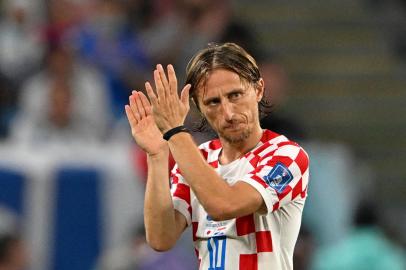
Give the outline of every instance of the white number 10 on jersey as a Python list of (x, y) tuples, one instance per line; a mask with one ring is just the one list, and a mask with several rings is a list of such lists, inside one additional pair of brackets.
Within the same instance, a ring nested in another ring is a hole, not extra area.
[(208, 270), (224, 270), (225, 268), (225, 260), (226, 242), (226, 238), (225, 236), (222, 236), (218, 237), (208, 238), (207, 246), (209, 254), (210, 264)]

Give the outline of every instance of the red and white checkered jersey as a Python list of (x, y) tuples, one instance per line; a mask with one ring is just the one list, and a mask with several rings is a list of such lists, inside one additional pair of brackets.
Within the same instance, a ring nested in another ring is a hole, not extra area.
[(256, 147), (241, 158), (226, 165), (221, 165), (218, 160), (222, 145), (218, 139), (204, 143), (198, 147), (207, 161), (227, 183), (231, 185), (239, 181), (244, 181), (256, 189), (261, 195), (267, 207), (267, 213), (255, 213), (245, 216), (223, 221), (216, 221), (212, 220), (200, 203), (181, 174), (176, 164), (171, 174), (171, 190), (174, 208), (185, 216), (188, 225), (192, 225), (194, 245), (199, 261), (199, 269), (218, 270), (263, 270), (276, 269), (280, 270), (293, 269), (293, 253), (301, 222), (302, 211), (307, 193), (307, 189), (309, 174), (309, 159), (305, 151), (296, 143), (288, 140), (285, 136), (277, 134), (268, 130), (264, 130), (261, 140)]

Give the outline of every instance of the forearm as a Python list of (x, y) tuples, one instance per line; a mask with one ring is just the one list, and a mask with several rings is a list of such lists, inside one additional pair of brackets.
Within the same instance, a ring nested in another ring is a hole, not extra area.
[(146, 188), (144, 208), (144, 218), (147, 240), (151, 247), (157, 250), (167, 250), (176, 242), (177, 238), (175, 232), (177, 231), (175, 221), (175, 213), (170, 193), (168, 169), (168, 156), (169, 150), (153, 156), (148, 156), (148, 178)]
[(184, 133), (180, 133), (169, 140), (169, 145), (171, 152), (181, 171), (183, 176), (197, 197), (199, 201), (205, 209), (207, 213), (215, 219), (222, 218), (226, 213), (223, 212), (232, 212), (233, 205), (233, 188), (228, 185), (207, 162), (203, 157), (194, 142), (190, 134)]

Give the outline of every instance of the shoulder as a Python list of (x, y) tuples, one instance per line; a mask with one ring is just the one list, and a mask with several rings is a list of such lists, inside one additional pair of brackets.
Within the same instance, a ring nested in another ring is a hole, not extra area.
[(295, 142), (290, 140), (285, 136), (266, 129), (265, 129), (258, 145), (253, 151), (252, 149), (252, 154), (253, 154), (257, 156), (263, 156), (267, 154), (285, 146), (288, 145), (295, 147), (301, 147)]
[(253, 154), (261, 159), (272, 158), (272, 157), (281, 156), (289, 157), (293, 159), (300, 157), (300, 159), (308, 160), (308, 155), (304, 149), (297, 143), (288, 139), (285, 135), (278, 134), (269, 130), (264, 130), (264, 133), (261, 139), (261, 145), (255, 149), (254, 148)]

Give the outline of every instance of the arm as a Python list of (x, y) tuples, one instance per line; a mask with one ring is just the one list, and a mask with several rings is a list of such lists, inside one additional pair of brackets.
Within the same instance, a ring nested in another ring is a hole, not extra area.
[(148, 155), (148, 178), (146, 188), (144, 207), (144, 219), (147, 241), (151, 247), (158, 251), (165, 251), (170, 249), (176, 242), (186, 227), (186, 221), (185, 217), (173, 208), (172, 200), (169, 187), (168, 176), (168, 151), (153, 155)]
[(138, 145), (147, 153), (148, 159), (148, 179), (146, 189), (144, 209), (144, 218), (147, 241), (152, 248), (159, 251), (168, 250), (174, 245), (186, 226), (186, 218), (178, 212), (174, 210), (171, 198), (168, 179), (168, 158), (169, 150), (166, 142), (162, 139), (162, 135), (155, 123), (152, 114), (151, 107), (146, 97), (142, 93), (134, 91), (130, 98), (130, 105), (126, 105), (125, 109), (131, 128), (132, 134)]
[(278, 210), (291, 202), (305, 199), (307, 195), (307, 189), (309, 178), (309, 158), (306, 152), (294, 142), (284, 141), (275, 146), (265, 148), (253, 154), (260, 157), (256, 163), (253, 170), (244, 176), (235, 184), (230, 186), (218, 176), (216, 172), (209, 166), (196, 147), (193, 148), (193, 142), (190, 135), (185, 133), (180, 133), (173, 136), (169, 141), (169, 146), (185, 178), (208, 213), (216, 220), (229, 219), (246, 215), (257, 211), (262, 214)]
[(263, 211), (265, 205), (261, 195), (257, 190), (250, 185), (244, 182), (238, 182), (231, 186), (227, 184), (205, 160), (196, 146), (190, 134), (184, 133), (178, 133), (169, 140), (169, 147), (184, 177), (192, 189), (199, 201), (203, 206), (207, 213), (215, 220), (225, 220), (243, 216), (253, 213), (259, 210)]
[[(183, 175), (200, 202), (207, 212), (214, 219), (219, 220), (223, 220), (246, 215), (259, 210), (265, 206), (260, 193), (250, 185), (244, 182), (239, 182), (232, 186), (228, 185), (203, 158), (199, 150), (189, 134), (181, 133), (175, 135), (170, 139), (169, 144), (170, 149)], [(158, 127), (164, 132), (172, 128), (183, 124), (189, 109), (189, 100), (188, 92), (190, 88), (188, 85), (182, 90), (181, 97), (178, 97), (176, 76), (172, 66), (168, 66), (168, 80), (161, 65), (158, 65), (154, 73), (155, 86), (157, 94), (153, 91), (152, 87), (148, 82), (146, 85), (147, 92), (153, 106), (154, 116)]]

